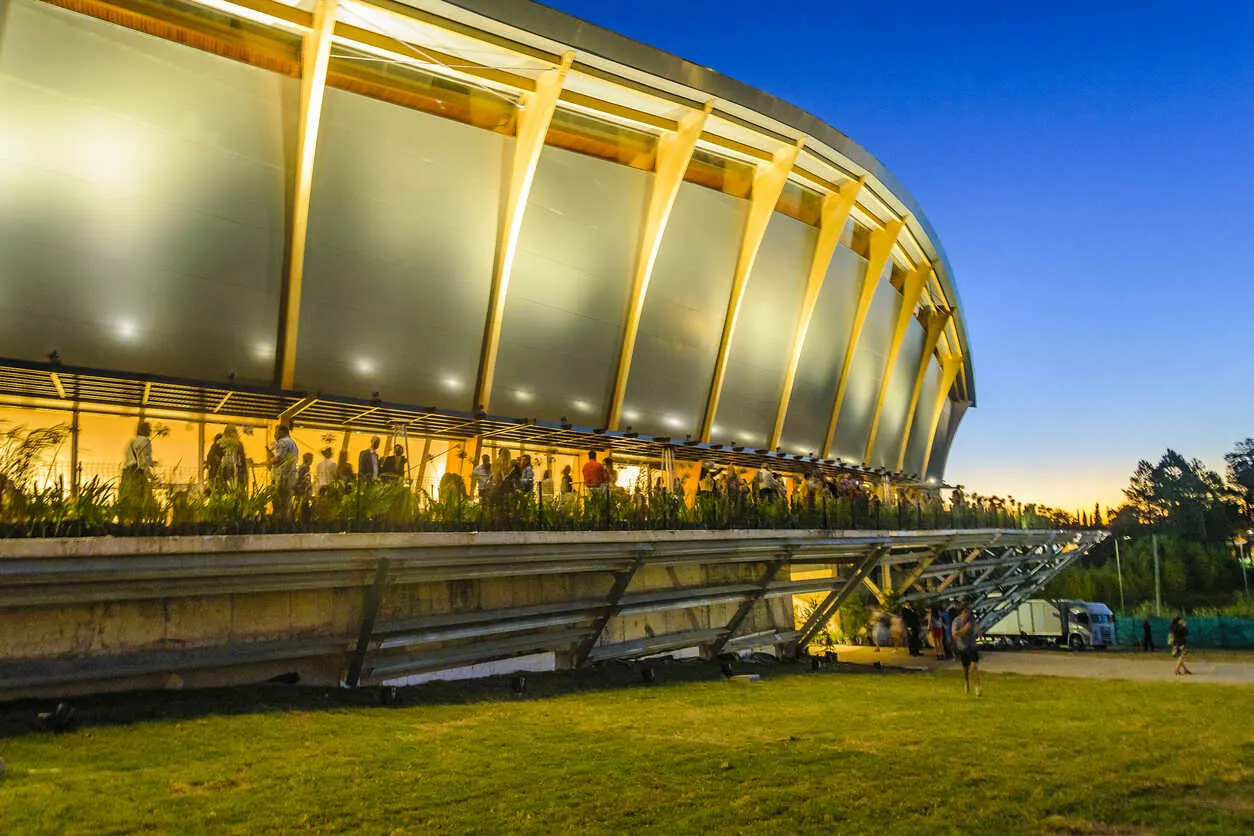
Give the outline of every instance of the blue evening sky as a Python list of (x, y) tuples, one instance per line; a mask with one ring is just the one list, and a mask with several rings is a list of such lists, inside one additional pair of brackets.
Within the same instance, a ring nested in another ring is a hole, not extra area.
[(737, 78), (812, 112), (871, 151), (912, 191), (937, 231), (954, 269), (974, 355), (978, 404), (964, 419), (948, 464), (947, 479), (979, 492), (1009, 494), (1071, 509), (1117, 503), (1138, 458), (1156, 459), (1168, 446), (1222, 470), (1222, 456), (1238, 439), (1254, 435), (1254, 158), (1254, 2), (919, 2), (867, 3), (677, 0), (673, 2), (554, 0), (550, 5)]

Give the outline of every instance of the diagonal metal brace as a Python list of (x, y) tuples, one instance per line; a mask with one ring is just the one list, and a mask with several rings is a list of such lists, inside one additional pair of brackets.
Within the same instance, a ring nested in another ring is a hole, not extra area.
[(625, 570), (614, 573), (614, 581), (606, 596), (606, 602), (600, 613), (593, 622), (590, 632), (575, 649), (573, 659), (573, 667), (577, 668), (583, 666), (592, 650), (596, 645), (609, 622), (621, 609), (621, 599), (632, 580), (644, 561), (643, 553)]
[(745, 619), (755, 606), (763, 597), (781, 570), (787, 563), (787, 557), (783, 557), (770, 562), (759, 581), (757, 589), (751, 593), (743, 600), (735, 613), (721, 632), (719, 636), (709, 647), (709, 654), (716, 657), (739, 628)]
[(364, 602), (362, 619), (357, 644), (349, 664), (345, 682), (348, 687), (358, 687), (372, 638), (377, 617), (390, 568), (390, 559), (381, 557), (377, 565), (373, 584), (367, 589)]
[(820, 628), (864, 580), (886, 554), (890, 551), (888, 547), (882, 546), (872, 549), (857, 566), (853, 574), (840, 589), (832, 591), (805, 623), (799, 632), (796, 644), (798, 648), (803, 647), (811, 641)]

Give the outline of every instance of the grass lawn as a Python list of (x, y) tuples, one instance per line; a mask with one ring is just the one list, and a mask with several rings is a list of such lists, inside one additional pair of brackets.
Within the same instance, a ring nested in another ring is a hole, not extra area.
[(369, 692), (344, 693), (279, 687), (227, 693), (128, 695), (79, 701), (83, 723), (76, 732), (56, 735), (27, 731), (32, 706), (0, 707), (0, 753), (8, 768), (0, 783), (0, 833), (272, 833), (276, 832), (449, 833), (567, 832), (766, 833), (1127, 833), (1254, 832), (1254, 687), (1177, 683), (1126, 683), (1002, 675), (988, 677), (983, 699), (963, 697), (958, 673), (803, 673), (792, 667), (765, 667), (763, 683), (745, 686), (712, 679), (709, 666), (660, 667), (658, 685), (645, 686), (630, 672), (532, 677), (527, 698), (509, 698), (501, 682), (428, 686), (403, 693), (400, 706), (376, 707)]

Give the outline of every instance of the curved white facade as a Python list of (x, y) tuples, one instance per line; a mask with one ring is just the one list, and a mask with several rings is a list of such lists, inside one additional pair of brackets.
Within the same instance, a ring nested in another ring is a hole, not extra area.
[[(55, 348), (70, 364), (216, 380), (277, 381), (301, 389), (445, 408), (536, 418), (826, 456), (912, 474), (941, 475), (954, 429), (975, 394), (969, 350), (944, 253), (909, 195), (866, 152), (815, 119), (756, 91), (543, 7), (520, 3), (321, 4), (334, 19), (325, 89), (314, 84), (321, 120), (301, 101), (318, 29), (310, 8), (170, 6), (105, 22), (110, 3), (8, 0), (0, 37), (0, 356), (40, 360)], [(673, 198), (658, 197), (685, 120), (711, 104)], [(538, 114), (545, 82), (560, 75), (560, 91), (522, 187), (518, 167), (528, 162), (524, 121)], [(317, 139), (306, 204), (298, 189), (302, 125)], [(844, 216), (824, 207), (864, 179)], [(298, 314), (287, 325), (293, 352), (282, 349), (285, 293)], [(824, 219), (840, 218), (823, 270)], [(756, 222), (754, 205), (775, 196)]]

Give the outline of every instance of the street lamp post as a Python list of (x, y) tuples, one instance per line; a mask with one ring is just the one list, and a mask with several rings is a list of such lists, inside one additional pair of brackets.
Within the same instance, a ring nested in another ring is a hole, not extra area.
[[(1241, 535), (1237, 535), (1234, 539), (1234, 542), (1237, 547), (1237, 551), (1238, 561), (1241, 566), (1246, 597), (1249, 595), (1249, 590), (1245, 552), (1243, 548), (1249, 541)], [(1251, 552), (1254, 553), (1254, 548), (1251, 548)]]
[(1128, 537), (1119, 538), (1117, 535), (1114, 539), (1114, 547), (1116, 560), (1120, 599), (1120, 614), (1125, 613), (1126, 609), (1124, 594), (1124, 585), (1122, 575), (1119, 541), (1121, 539), (1131, 539)]

